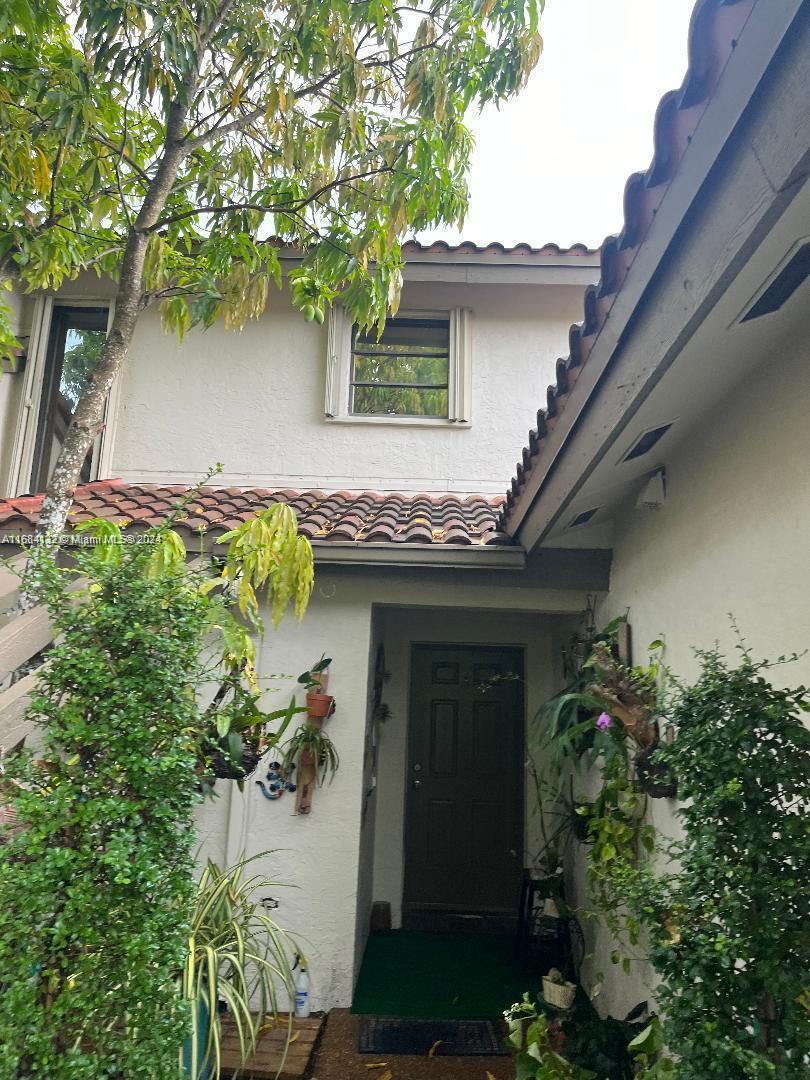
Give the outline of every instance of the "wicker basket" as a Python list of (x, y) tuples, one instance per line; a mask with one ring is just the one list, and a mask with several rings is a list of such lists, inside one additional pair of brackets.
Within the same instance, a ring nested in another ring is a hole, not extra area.
[(543, 997), (547, 1004), (562, 1010), (567, 1010), (572, 1006), (576, 993), (576, 984), (569, 982), (557, 983), (545, 975), (542, 979)]

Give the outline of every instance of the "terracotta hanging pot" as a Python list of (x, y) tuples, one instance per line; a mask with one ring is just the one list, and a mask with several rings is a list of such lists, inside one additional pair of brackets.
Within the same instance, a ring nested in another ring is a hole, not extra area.
[(321, 692), (309, 692), (306, 696), (307, 708), (310, 719), (325, 719), (332, 715), (335, 710), (335, 701), (333, 697)]

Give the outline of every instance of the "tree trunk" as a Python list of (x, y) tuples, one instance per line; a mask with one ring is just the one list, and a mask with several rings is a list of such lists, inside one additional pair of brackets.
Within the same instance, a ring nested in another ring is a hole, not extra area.
[(122, 264), (113, 322), (101, 354), (99, 363), (88, 378), (49, 481), (39, 518), (37, 534), (44, 538), (46, 544), (55, 544), (63, 528), (73, 501), (73, 492), (79, 480), (82, 466), (103, 422), (105, 404), (112, 384), (120, 371), (130, 346), (138, 316), (142, 292), (142, 273), (148, 235), (134, 227), (129, 234)]
[(122, 261), (113, 323), (102, 351), (99, 363), (90, 376), (80, 398), (46, 491), (36, 532), (47, 546), (55, 546), (66, 522), (83, 463), (103, 423), (105, 404), (111, 387), (127, 356), (140, 312), (143, 290), (142, 274), (150, 229), (157, 223), (164, 209), (185, 153), (182, 139), (188, 107), (176, 101), (170, 108), (163, 154), (139, 213), (129, 231)]

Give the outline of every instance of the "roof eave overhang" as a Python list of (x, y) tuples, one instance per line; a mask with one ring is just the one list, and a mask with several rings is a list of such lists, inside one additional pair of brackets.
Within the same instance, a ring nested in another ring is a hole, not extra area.
[[(771, 189), (772, 202), (759, 204), (753, 214), (747, 200), (735, 207), (733, 199), (726, 198), (725, 237), (718, 232), (691, 238), (693, 250), (687, 279), (701, 288), (691, 288), (693, 307), (687, 314), (675, 303), (656, 320), (648, 343), (635, 339), (631, 350), (625, 346), (656, 281), (662, 281), (677, 239), (678, 250), (691, 241), (684, 223), (743, 118), (788, 33), (808, 36), (808, 11), (802, 0), (776, 0), (756, 3), (715, 94), (708, 105), (621, 288), (560, 413), (506, 518), (506, 530), (529, 553), (542, 544), (605, 452), (612, 445), (736, 273), (747, 253), (797, 192), (790, 187), (807, 156), (807, 140), (801, 141), (810, 123), (803, 97), (793, 94), (794, 115), (783, 115), (782, 122), (798, 135), (792, 142), (796, 157), (771, 163), (766, 177), (750, 139), (735, 140), (734, 151), (754, 179), (756, 190)], [(671, 337), (665, 336), (663, 322), (668, 313), (673, 326)], [(785, 79), (797, 80), (784, 63)], [(791, 105), (789, 89), (784, 104)], [(697, 262), (702, 256), (705, 270)], [(622, 357), (625, 363), (617, 376)]]
[(391, 544), (364, 542), (312, 541), (316, 564), (325, 565), (387, 566), (423, 566), (461, 568), (500, 569), (521, 569), (525, 566), (526, 554), (521, 547), (513, 545)]
[(536, 262), (518, 258), (512, 259), (506, 258), (488, 261), (479, 257), (469, 257), (464, 259), (408, 258), (403, 270), (403, 281), (436, 281), (452, 283), (514, 285), (518, 284), (537, 285), (560, 285), (586, 287), (595, 282), (599, 273), (598, 257), (560, 257)]
[[(507, 253), (495, 256), (477, 254), (435, 253), (407, 253), (402, 273), (404, 281), (436, 281), (450, 283), (514, 285), (518, 284), (539, 285), (559, 285), (585, 287), (595, 282), (599, 275), (599, 251), (592, 253), (577, 255), (511, 255)], [(278, 256), (285, 273), (300, 262), (302, 257), (301, 252), (283, 251)]]

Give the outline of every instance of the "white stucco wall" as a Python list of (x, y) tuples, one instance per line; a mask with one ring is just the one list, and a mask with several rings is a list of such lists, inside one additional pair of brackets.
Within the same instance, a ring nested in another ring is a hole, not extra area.
[[(379, 770), (377, 793), (369, 802), (365, 829), (360, 826), (368, 776), (366, 753), (368, 692), (375, 645), (382, 632), (371, 604), (418, 607), (407, 625), (422, 639), (531, 643), (529, 679), (531, 699), (541, 699), (550, 684), (549, 630), (540, 612), (569, 613), (582, 609), (583, 592), (466, 582), (436, 584), (393, 570), (365, 576), (321, 570), (317, 575), (312, 603), (302, 623), (287, 619), (277, 631), (269, 628), (259, 654), (259, 674), (268, 687), (267, 709), (285, 705), (298, 674), (324, 653), (333, 658), (328, 691), (336, 697), (337, 711), (327, 724), (340, 755), (340, 767), (334, 782), (316, 791), (311, 816), (294, 816), (294, 795), (288, 794), (275, 803), (264, 798), (251, 777), (242, 796), (232, 781), (217, 781), (218, 800), (200, 807), (197, 816), (199, 851), (228, 865), (243, 851), (249, 855), (271, 851), (255, 868), (285, 885), (267, 891), (281, 902), (276, 914), (279, 924), (298, 937), (311, 963), (313, 1009), (349, 1006), (366, 932), (370, 900), (378, 898), (373, 872), (375, 835), (386, 834), (404, 770), (403, 757), (398, 781), (394, 746), (388, 745), (386, 772)], [(398, 705), (390, 730), (404, 717)], [(377, 810), (381, 793), (386, 808)], [(281, 671), (293, 679), (276, 678)]]
[[(23, 368), (19, 367), (16, 371), (0, 371), (0, 493), (7, 491), (19, 412), (22, 400), (22, 389), (25, 377)], [(23, 338), (30, 332), (30, 326), (32, 303), (17, 287), (10, 292), (0, 292), (0, 302), (10, 308), (12, 328), (18, 338)]]
[[(295, 795), (287, 793), (276, 803), (266, 800), (254, 782), (263, 775), (257, 772), (245, 786), (244, 796), (232, 781), (217, 781), (218, 799), (198, 810), (198, 837), (205, 853), (216, 853), (225, 863), (233, 863), (242, 851), (252, 855), (267, 851), (272, 853), (255, 863), (255, 870), (281, 884), (266, 891), (278, 900), (277, 922), (297, 938), (311, 965), (313, 1009), (349, 1003), (353, 984), (363, 749), (371, 604), (346, 585), (335, 587), (326, 576), (320, 578), (307, 616), (301, 624), (288, 618), (277, 631), (269, 627), (259, 652), (258, 671), (267, 689), (266, 708), (286, 707), (298, 674), (325, 653), (333, 658), (329, 691), (336, 697), (337, 711), (328, 722), (328, 731), (340, 753), (340, 767), (333, 782), (316, 791), (310, 816), (294, 816)], [(300, 688), (297, 696), (303, 705), (304, 694)], [(279, 672), (291, 678), (276, 678)]]
[(157, 313), (149, 310), (141, 319), (122, 382), (112, 473), (132, 481), (193, 481), (217, 460), (225, 464), (224, 482), (236, 485), (504, 492), (554, 372), (555, 360), (566, 351), (569, 324), (581, 316), (582, 287), (456, 284), (412, 282), (403, 291), (402, 309), (468, 307), (473, 310), (473, 422), (470, 428), (331, 422), (324, 418), (326, 329), (305, 322), (280, 293), (273, 293), (265, 315), (238, 334), (226, 332), (220, 324), (206, 332), (192, 331), (181, 344), (161, 330)]
[[(657, 637), (665, 640), (665, 661), (679, 677), (694, 678), (700, 669), (692, 649), (711, 647), (715, 641), (733, 658), (736, 638), (728, 616), (732, 613), (747, 644), (757, 657), (775, 658), (810, 648), (810, 398), (810, 368), (806, 343), (795, 342), (793, 349), (763, 360), (756, 373), (689, 437), (667, 468), (667, 503), (659, 511), (639, 511), (628, 505), (617, 522), (610, 593), (598, 612), (600, 625), (629, 608), (636, 662), (644, 662), (646, 645)], [(652, 981), (639, 964), (628, 978), (610, 963), (608, 935), (593, 936), (593, 922), (587, 927), (595, 957), (586, 967), (586, 978), (602, 970), (607, 978), (600, 1002), (602, 1010), (620, 1016), (651, 992)], [(779, 685), (807, 684), (810, 679), (810, 653), (793, 664), (774, 668), (770, 677)], [(651, 821), (670, 836), (677, 827), (673, 801), (652, 799)]]

